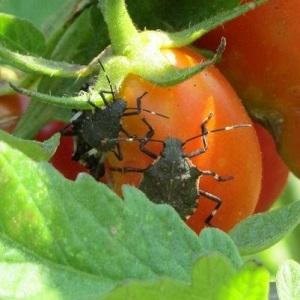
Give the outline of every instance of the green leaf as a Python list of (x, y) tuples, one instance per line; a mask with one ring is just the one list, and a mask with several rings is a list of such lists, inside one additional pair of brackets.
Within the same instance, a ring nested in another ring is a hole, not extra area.
[[(213, 0), (209, 1), (203, 0), (163, 0), (141, 1), (127, 0), (128, 9), (132, 18), (139, 28), (155, 29), (159, 29), (172, 32), (184, 30), (194, 26), (200, 23), (208, 25), (210, 29), (227, 21), (235, 17), (239, 14), (243, 14), (244, 12), (239, 0)], [(254, 3), (259, 5), (263, 1), (253, 1), (250, 7)], [(213, 26), (209, 26), (215, 22)], [(239, 8), (242, 11), (238, 12)], [(248, 3), (244, 8), (250, 4)]]
[(56, 264), (48, 260), (43, 259), (34, 254), (10, 239), (2, 233), (0, 233), (0, 287), (1, 299), (44, 300), (74, 300), (95, 299), (98, 295), (106, 292), (110, 290), (114, 287), (114, 283), (110, 280), (79, 271), (66, 265)]
[[(62, 7), (67, 11), (66, 3), (73, 2), (73, 6), (79, 0), (63, 0), (65, 1), (57, 0), (46, 1), (34, 0), (0, 0), (0, 11), (18, 16), (20, 18), (26, 19), (31, 22), (37, 27), (41, 29), (44, 24), (50, 22), (51, 16), (56, 15), (63, 19), (63, 16), (60, 10)], [(56, 26), (53, 23), (52, 26)]]
[(3, 62), (8, 63), (8, 61), (5, 61), (2, 53), (5, 49), (18, 52), (24, 54), (28, 54), (41, 55), (45, 50), (45, 41), (43, 36), (41, 32), (33, 26), (29, 21), (23, 20), (11, 15), (0, 13), (0, 42), (1, 48), (0, 57)]
[(264, 213), (253, 215), (244, 220), (232, 229), (229, 234), (237, 246), (242, 255), (247, 255), (259, 252), (275, 244), (295, 228), (300, 222), (300, 201), (296, 201), (282, 208)]
[(135, 23), (138, 24), (139, 28), (158, 29), (158, 28), (168, 30), (172, 28), (176, 30), (180, 30), (191, 26), (223, 11), (231, 9), (240, 4), (240, 0), (212, 0), (208, 1), (204, 0), (161, 0), (143, 1), (127, 0), (128, 9)]
[[(4, 142), (0, 142), (0, 235), (8, 239), (18, 246), (25, 253), (29, 252), (41, 259), (40, 281), (42, 285), (33, 285), (29, 288), (35, 293), (48, 288), (48, 273), (43, 273), (43, 268), (49, 268), (53, 265), (75, 272), (84, 279), (92, 277), (104, 283), (105, 288), (110, 281), (110, 287), (129, 279), (150, 280), (166, 277), (177, 280), (189, 281), (193, 263), (202, 253), (202, 246), (198, 238), (181, 220), (172, 208), (167, 205), (156, 205), (148, 200), (143, 193), (129, 186), (124, 188), (124, 202), (106, 186), (97, 182), (89, 175), (81, 174), (75, 182), (66, 179), (48, 163), (34, 161)], [(18, 276), (9, 278), (14, 285), (24, 280), (23, 273), (18, 273)], [(70, 293), (63, 284), (57, 288), (57, 293), (64, 295)], [(2, 255), (0, 261), (9, 265), (9, 259)], [(0, 281), (0, 287), (8, 285), (8, 282)]]
[(81, 13), (67, 30), (57, 45), (52, 54), (52, 58), (59, 61), (64, 60), (68, 62), (75, 62), (81, 64), (87, 64), (103, 50), (106, 48), (109, 43), (108, 32), (102, 15), (96, 5), (93, 5)]
[(159, 36), (161, 41), (160, 42), (162, 48), (181, 47), (190, 44), (201, 37), (208, 32), (212, 30), (220, 25), (241, 15), (253, 9), (257, 6), (262, 4), (266, 0), (259, 0), (261, 1), (250, 2), (243, 5), (240, 5), (227, 10), (221, 11), (215, 14), (214, 14), (200, 22), (198, 22), (192, 26), (190, 25), (185, 29), (180, 31), (174, 32), (168, 32), (160, 31), (155, 33), (157, 37)]
[(228, 286), (224, 287), (220, 293), (219, 300), (227, 299), (234, 300), (267, 300), (269, 292), (269, 282), (270, 278), (269, 274), (267, 270), (261, 266), (253, 262), (248, 262), (231, 280)]
[(276, 279), (276, 284), (279, 297), (280, 300), (296, 300), (300, 299), (300, 266), (297, 262), (290, 260), (289, 260), (281, 266), (277, 274)]
[(18, 68), (23, 71), (29, 73), (35, 73), (49, 76), (70, 77), (77, 79), (79, 77), (86, 77), (95, 71), (95, 67), (93, 65), (87, 66), (72, 64), (63, 61), (63, 58), (57, 61), (34, 56), (32, 55), (39, 55), (44, 53), (46, 49), (44, 38), (41, 33), (27, 21), (18, 19), (13, 16), (2, 14), (0, 14), (0, 57), (2, 62), (8, 65)]
[(48, 160), (52, 157), (56, 150), (59, 144), (60, 134), (55, 134), (49, 139), (43, 142), (32, 141), (21, 139), (9, 134), (4, 131), (0, 130), (0, 141), (4, 142), (17, 149), (21, 151), (26, 155), (35, 161), (39, 161)]
[[(40, 20), (41, 27), (43, 32), (48, 36), (52, 37), (60, 31), (65, 29), (74, 19), (74, 17), (78, 16), (78, 12), (82, 9), (84, 5), (89, 3), (96, 2), (96, 0), (63, 0), (65, 1), (57, 0), (51, 0), (51, 2), (46, 4), (50, 6), (48, 9), (48, 13), (45, 12), (45, 16)], [(32, 1), (39, 2), (34, 5), (41, 5), (39, 0), (29, 0)]]
[(235, 300), (266, 300), (268, 295), (268, 281), (269, 277), (267, 271), (261, 267), (251, 263), (246, 264), (239, 272), (235, 271), (226, 258), (222, 256), (210, 255), (199, 259), (193, 268), (192, 283), (188, 284), (170, 279), (162, 279), (157, 282), (133, 282), (117, 288), (102, 300), (138, 300), (136, 299), (150, 300), (154, 299), (159, 300), (189, 300), (193, 299), (202, 300), (222, 300), (226, 299)]
[(203, 251), (208, 254), (215, 252), (219, 252), (225, 256), (231, 261), (232, 265), (238, 268), (242, 266), (243, 262), (240, 256), (237, 248), (231, 238), (227, 234), (222, 231), (218, 229), (210, 228), (206, 228), (201, 231), (199, 238), (200, 242), (203, 246)]
[[(96, 56), (101, 52), (108, 43), (107, 30), (100, 12), (94, 5), (92, 7), (84, 11), (68, 29), (63, 36), (52, 53), (51, 59), (58, 61), (62, 60), (78, 64), (87, 64)], [(15, 134), (24, 138), (32, 138), (38, 131), (41, 127), (51, 120), (61, 118), (62, 115), (65, 115), (65, 121), (69, 118), (70, 110), (66, 110), (36, 101), (32, 101), (32, 103), (18, 124)], [(78, 78), (64, 79), (43, 77), (38, 87), (38, 91), (43, 93), (66, 97), (66, 96), (75, 94), (87, 79)]]

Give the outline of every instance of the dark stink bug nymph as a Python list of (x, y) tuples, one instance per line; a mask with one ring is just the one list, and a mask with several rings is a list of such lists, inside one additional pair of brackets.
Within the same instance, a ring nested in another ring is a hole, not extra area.
[[(210, 133), (239, 128), (252, 126), (247, 124), (241, 124), (215, 129), (209, 131), (206, 126), (212, 115), (211, 113), (201, 124), (201, 132), (200, 134), (185, 141), (184, 142), (177, 138), (171, 137), (167, 138), (163, 141), (152, 139), (154, 132), (149, 123), (144, 120), (149, 129), (144, 138), (140, 139), (140, 150), (152, 158), (155, 159), (151, 165), (146, 168), (142, 169), (132, 167), (116, 168), (111, 168), (112, 171), (125, 172), (143, 172), (143, 177), (139, 187), (154, 203), (167, 203), (174, 207), (175, 209), (183, 219), (187, 219), (194, 211), (197, 205), (199, 197), (203, 196), (215, 202), (215, 207), (205, 221), (206, 225), (211, 225), (211, 221), (213, 217), (222, 204), (222, 200), (218, 197), (208, 192), (204, 191), (199, 188), (199, 181), (202, 176), (210, 176), (219, 181), (226, 181), (234, 178), (231, 176), (221, 176), (212, 171), (206, 170), (201, 170), (194, 166), (190, 159), (204, 153), (208, 150), (207, 135)], [(186, 143), (200, 137), (204, 146), (192, 152), (186, 153), (183, 150)], [(146, 148), (147, 143), (152, 142), (159, 142), (163, 144), (163, 148), (159, 156)]]
[[(62, 132), (63, 135), (70, 135), (74, 137), (74, 145), (73, 160), (78, 161), (87, 167), (94, 178), (98, 179), (103, 176), (105, 172), (104, 167), (104, 162), (105, 154), (110, 151), (114, 153), (118, 160), (122, 160), (122, 153), (118, 138), (120, 133), (124, 134), (129, 141), (134, 137), (123, 128), (122, 123), (122, 117), (137, 115), (143, 111), (149, 113), (157, 115), (161, 117), (168, 118), (161, 114), (142, 108), (142, 98), (147, 94), (146, 92), (136, 99), (136, 107), (132, 108), (127, 107), (126, 101), (121, 98), (116, 98), (109, 78), (106, 74), (106, 77), (110, 87), (110, 91), (99, 91), (99, 94), (103, 101), (104, 105), (103, 107), (99, 107), (91, 102), (89, 102), (93, 109), (92, 110), (76, 111), (70, 122), (71, 122)], [(108, 102), (105, 96), (109, 93), (112, 97), (112, 101)], [(103, 70), (105, 72), (103, 65), (100, 63)]]

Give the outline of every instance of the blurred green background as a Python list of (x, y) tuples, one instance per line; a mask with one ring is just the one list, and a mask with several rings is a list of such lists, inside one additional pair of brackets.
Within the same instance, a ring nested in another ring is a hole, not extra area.
[(50, 0), (46, 1), (36, 0), (0, 0), (0, 12), (16, 15), (17, 16), (28, 20), (32, 23), (45, 34), (49, 34), (51, 33), (62, 24), (64, 23), (66, 16), (69, 12), (69, 7), (76, 7), (77, 4), (85, 1), (79, 0)]
[(19, 17), (29, 19), (36, 27), (41, 28), (44, 23), (48, 20), (53, 11), (57, 10), (63, 5), (64, 1), (58, 0), (45, 1), (35, 0), (28, 0), (24, 1), (20, 0), (0, 0), (0, 11), (3, 12), (16, 15)]
[[(260, 253), (260, 254), (255, 257), (264, 264), (269, 270), (274, 277), (279, 266), (288, 259), (293, 259), (300, 263), (300, 224), (295, 230), (278, 243), (272, 247)], [(289, 176), (287, 185), (279, 198), (275, 203), (272, 208), (273, 209), (279, 208), (292, 202), (300, 199), (300, 180), (293, 175), (291, 173)]]

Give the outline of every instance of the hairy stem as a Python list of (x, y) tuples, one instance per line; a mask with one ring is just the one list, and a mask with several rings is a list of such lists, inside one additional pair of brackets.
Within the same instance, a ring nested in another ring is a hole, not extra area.
[(99, 2), (101, 10), (108, 28), (109, 33), (111, 41), (112, 48), (115, 54), (120, 55), (125, 55), (127, 46), (131, 44), (133, 40), (138, 39), (138, 32), (133, 23), (130, 17), (126, 8), (125, 0), (103, 0)]

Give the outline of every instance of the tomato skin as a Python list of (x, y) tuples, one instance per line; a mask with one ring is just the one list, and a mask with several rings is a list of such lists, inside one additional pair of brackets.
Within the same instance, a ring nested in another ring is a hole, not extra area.
[(283, 189), (286, 185), (289, 171), (287, 167), (277, 152), (276, 148), (275, 143), (270, 133), (259, 124), (255, 123), (254, 125), (259, 141), (262, 153), (263, 170), (262, 183), (262, 187), (257, 205), (255, 209), (255, 213), (267, 211), (278, 198)]
[(300, 90), (299, 86), (300, 74), (300, 58), (299, 54), (300, 44), (300, 28), (299, 24), (300, 14), (299, 0), (271, 0), (260, 7), (242, 16), (207, 34), (204, 38), (199, 40), (197, 44), (203, 48), (213, 49), (218, 43), (221, 36), (225, 36), (227, 40), (227, 46), (221, 62), (218, 66), (232, 84), (251, 113), (269, 125), (275, 134), (279, 152), (288, 166), (296, 175), (300, 177), (300, 141), (299, 137), (300, 125), (299, 111), (300, 103)]
[[(126, 99), (129, 107), (136, 107), (136, 98), (146, 91), (149, 93), (142, 99), (142, 107), (167, 115), (169, 119), (160, 118), (143, 112), (142, 116), (146, 118), (153, 127), (155, 132), (154, 138), (162, 140), (169, 136), (176, 137), (184, 140), (199, 134), (200, 130), (199, 125), (212, 111), (214, 116), (209, 123), (208, 128), (212, 129), (234, 124), (251, 123), (238, 97), (229, 84), (215, 67), (210, 67), (186, 81), (173, 87), (162, 88), (153, 85), (135, 76), (128, 77), (123, 86), (120, 96)], [(210, 178), (201, 177), (200, 184), (201, 189), (214, 194), (222, 198), (223, 204), (213, 219), (212, 224), (224, 230), (228, 230), (241, 220), (252, 213), (255, 208), (261, 186), (261, 156), (257, 138), (253, 128), (244, 128), (230, 131), (212, 134), (208, 136), (209, 150), (204, 154), (192, 159), (193, 164), (203, 170), (212, 170), (221, 175), (233, 175), (235, 180), (219, 183)], [(108, 159), (110, 165), (116, 167), (128, 166), (140, 168), (146, 167), (154, 161), (140, 151), (137, 143), (122, 143), (121, 146), (124, 158), (121, 162), (116, 159), (113, 154), (109, 154)], [(193, 50), (186, 48), (173, 50), (163, 50), (166, 57), (178, 67), (188, 67), (200, 62), (203, 58)], [(196, 213), (186, 222), (198, 233), (204, 225), (204, 221), (213, 209), (214, 205), (211, 200), (201, 198)], [(116, 190), (120, 191), (120, 187), (123, 183), (127, 183), (138, 186), (141, 179), (141, 174), (131, 173), (122, 174), (112, 171), (111, 178)], [(141, 121), (141, 116), (123, 118), (123, 127), (130, 133), (143, 136), (147, 130)], [(198, 139), (189, 143), (184, 150), (188, 152), (201, 147), (201, 143)], [(160, 153), (161, 147), (157, 142), (149, 146), (153, 152)]]

